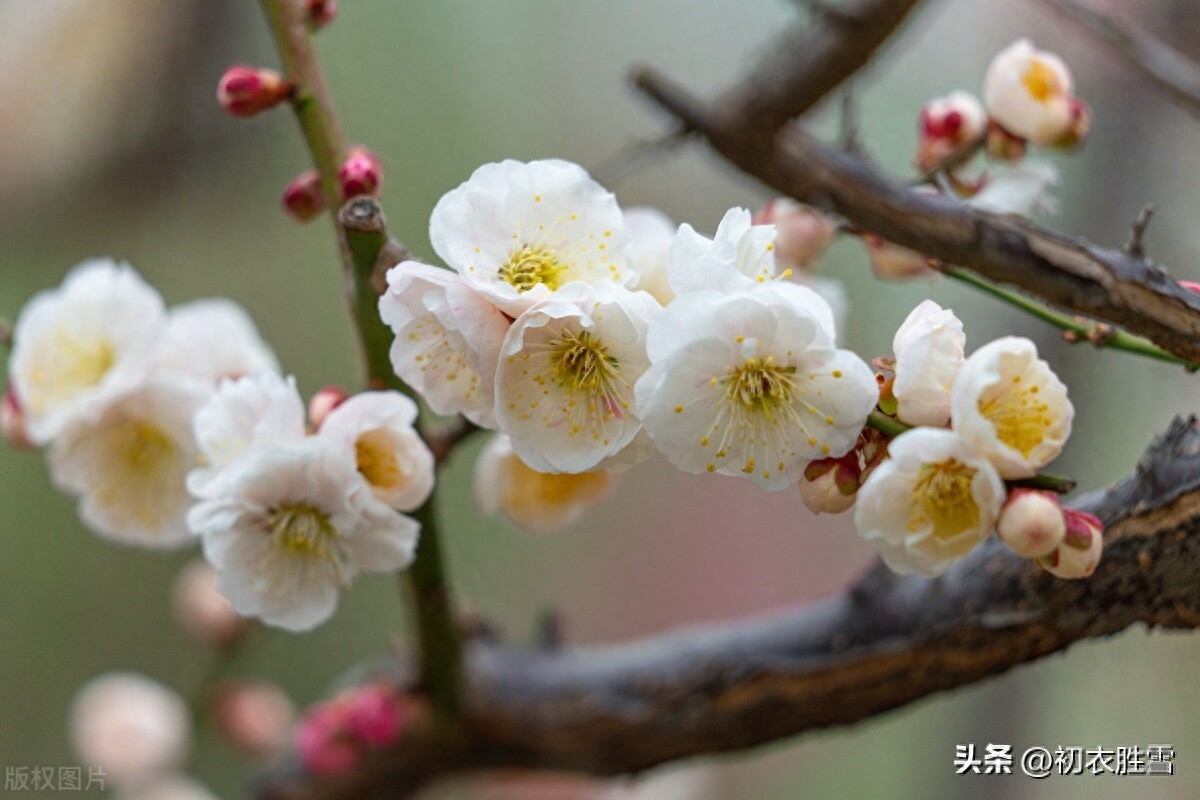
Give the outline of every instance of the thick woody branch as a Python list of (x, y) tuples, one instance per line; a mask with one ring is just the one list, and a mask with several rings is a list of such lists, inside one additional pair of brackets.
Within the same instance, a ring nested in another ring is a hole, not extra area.
[(1161, 41), (1132, 23), (1104, 13), (1076, 0), (1038, 0), (1041, 4), (1051, 8), (1065, 18), (1079, 24), (1107, 42), (1141, 73), (1169, 94), (1179, 105), (1200, 117), (1200, 64)]
[(841, 596), (768, 618), (694, 628), (617, 646), (525, 651), (478, 643), (471, 649), (463, 737), (450, 741), (410, 737), (357, 772), (339, 780), (315, 781), (293, 764), (268, 777), (259, 794), (263, 799), (395, 798), (434, 778), (462, 770), (497, 768), (576, 770), (598, 775), (634, 773), (671, 760), (746, 748), (816, 729), (853, 723), (934, 693), (970, 684), (1063, 649), (1080, 640), (1116, 633), (1136, 623), (1172, 629), (1200, 627), (1200, 425), (1193, 419), (1177, 422), (1151, 446), (1134, 475), (1109, 488), (1082, 497), (1074, 506), (1100, 516), (1107, 524), (1105, 557), (1093, 577), (1078, 582), (1055, 579), (992, 540), (940, 578), (898, 577), (879, 566)]

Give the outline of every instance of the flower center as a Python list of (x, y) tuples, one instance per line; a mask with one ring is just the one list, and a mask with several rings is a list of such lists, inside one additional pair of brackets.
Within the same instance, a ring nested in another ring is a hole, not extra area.
[(333, 542), (337, 534), (326, 513), (309, 503), (293, 503), (269, 511), (267, 517), (267, 528), (276, 545), (292, 555), (318, 558), (324, 560), (335, 560)]
[(1022, 457), (1029, 458), (1033, 450), (1042, 443), (1052, 423), (1048, 404), (1040, 399), (1038, 385), (1023, 385), (1020, 376), (1015, 376), (1011, 384), (990, 396), (987, 392), (978, 402), (979, 412), (992, 423), (998, 439), (1004, 444), (1021, 453)]
[(138, 421), (129, 424), (117, 434), (122, 442), (122, 454), (129, 475), (143, 477), (156, 473), (165, 467), (174, 459), (176, 448), (172, 440), (161, 428), (147, 421)]
[(608, 348), (590, 331), (572, 332), (566, 330), (552, 346), (551, 363), (551, 374), (560, 385), (571, 390), (582, 391), (593, 397), (611, 397), (617, 395), (616, 384), (620, 377), (618, 360), (608, 354)]
[(1034, 59), (1030, 63), (1021, 80), (1026, 89), (1033, 98), (1040, 103), (1045, 103), (1054, 96), (1061, 93), (1058, 77), (1054, 71), (1040, 60)]
[(66, 399), (81, 391), (99, 384), (116, 362), (116, 347), (108, 340), (79, 337), (60, 331), (31, 375), (31, 382), (36, 389), (30, 393), (30, 405), (36, 410), (41, 410), (47, 401)]
[(783, 408), (790, 407), (796, 385), (793, 378), (796, 371), (795, 367), (782, 367), (777, 365), (771, 355), (763, 359), (752, 357), (734, 369), (733, 373), (725, 379), (726, 398), (741, 406), (747, 411), (764, 414), (768, 419), (775, 419)]
[(404, 479), (404, 474), (399, 464), (393, 440), (387, 430), (381, 428), (369, 431), (359, 436), (356, 442), (356, 460), (358, 470), (371, 485), (389, 489), (400, 485)]
[(555, 251), (526, 245), (513, 253), (499, 271), (500, 277), (522, 293), (529, 291), (543, 283), (551, 290), (557, 290), (564, 282), (567, 265), (560, 262)]
[(977, 470), (952, 460), (934, 464), (922, 464), (913, 491), (914, 509), (908, 525), (908, 530), (913, 533), (930, 525), (934, 537), (944, 543), (964, 532), (978, 527), (980, 520), (980, 512), (971, 492), (971, 484)]

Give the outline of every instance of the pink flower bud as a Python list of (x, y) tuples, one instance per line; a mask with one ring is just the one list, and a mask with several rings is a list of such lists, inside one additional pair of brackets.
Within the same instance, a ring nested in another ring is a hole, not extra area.
[(1103, 525), (1099, 519), (1087, 513), (1064, 509), (1064, 517), (1066, 532), (1062, 542), (1051, 554), (1037, 561), (1039, 565), (1055, 576), (1066, 579), (1076, 579), (1089, 577), (1094, 572), (1100, 561), (1103, 547)]
[(979, 101), (971, 94), (959, 90), (944, 97), (929, 101), (921, 110), (917, 164), (923, 173), (931, 170), (972, 145), (982, 140), (987, 128), (987, 115)]
[(363, 195), (377, 196), (382, 188), (384, 175), (382, 164), (374, 154), (367, 148), (359, 146), (351, 148), (345, 160), (338, 171), (338, 177), (344, 200)]
[(315, 775), (333, 775), (349, 771), (361, 762), (364, 752), (355, 740), (349, 735), (348, 724), (351, 707), (344, 697), (316, 705), (308, 710), (296, 729), (295, 746), (300, 759), (308, 771)]
[(340, 387), (334, 386), (326, 386), (313, 395), (309, 402), (308, 409), (308, 416), (312, 427), (315, 431), (320, 428), (328, 415), (350, 397), (350, 393)]
[(294, 717), (294, 708), (288, 696), (277, 686), (269, 682), (232, 682), (218, 688), (211, 708), (215, 730), (237, 750), (248, 757), (256, 759), (266, 758), (278, 753), (285, 741)]
[(831, 243), (837, 232), (837, 225), (830, 219), (813, 208), (784, 197), (770, 199), (753, 217), (752, 225), (774, 225), (776, 229), (775, 252), (776, 259), (783, 265), (797, 269), (809, 269)]
[(1054, 142), (1054, 146), (1062, 148), (1071, 148), (1081, 145), (1091, 130), (1093, 116), (1090, 108), (1081, 98), (1073, 96), (1069, 101), (1071, 120), (1069, 128), (1063, 136)]
[(862, 239), (868, 250), (868, 254), (872, 269), (878, 278), (886, 280), (900, 280), (933, 276), (935, 272), (929, 265), (928, 257), (914, 250), (890, 243), (875, 234), (863, 234)]
[(282, 197), (282, 203), (286, 212), (296, 220), (302, 222), (307, 222), (319, 215), (326, 207), (325, 200), (322, 192), (319, 174), (314, 169), (302, 173), (285, 187)]
[(1066, 525), (1062, 508), (1055, 493), (1026, 489), (1016, 489), (1010, 493), (997, 524), (997, 534), (1002, 541), (1020, 557), (1034, 559), (1048, 556), (1060, 545), (1066, 533)]
[(250, 622), (236, 613), (228, 601), (217, 589), (218, 572), (206, 561), (196, 560), (184, 567), (174, 581), (171, 592), (171, 603), (173, 615), (176, 621), (189, 637), (199, 642), (220, 648), (226, 648), (235, 643), (249, 628)]
[(401, 697), (392, 689), (384, 685), (367, 685), (353, 694), (351, 711), (348, 722), (349, 730), (361, 741), (373, 747), (383, 747), (395, 741), (401, 731), (405, 715), (405, 708)]
[(336, 16), (338, 9), (337, 0), (305, 0), (305, 12), (313, 29), (318, 30), (330, 24)]
[(802, 479), (797, 485), (802, 502), (814, 514), (828, 513), (833, 514), (841, 513), (853, 507), (856, 499), (856, 493), (845, 494), (838, 485), (836, 478), (836, 470), (831, 470), (813, 480)]
[(18, 449), (32, 450), (37, 448), (28, 437), (26, 428), (24, 415), (14, 390), (10, 387), (0, 400), (0, 433), (11, 446)]
[(1185, 289), (1194, 293), (1200, 294), (1200, 283), (1186, 280), (1177, 281), (1178, 285)]
[(227, 70), (218, 83), (217, 98), (221, 107), (235, 116), (250, 117), (275, 106), (289, 97), (293, 89), (293, 84), (277, 72), (267, 69), (260, 69), (242, 65), (235, 65)]

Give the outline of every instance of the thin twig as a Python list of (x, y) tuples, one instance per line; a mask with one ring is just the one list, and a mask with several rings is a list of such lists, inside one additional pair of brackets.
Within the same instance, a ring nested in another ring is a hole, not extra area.
[(1132, 224), (1130, 238), (1124, 249), (1127, 254), (1134, 258), (1145, 259), (1144, 237), (1147, 229), (1155, 212), (1155, 206), (1151, 204), (1145, 204)]

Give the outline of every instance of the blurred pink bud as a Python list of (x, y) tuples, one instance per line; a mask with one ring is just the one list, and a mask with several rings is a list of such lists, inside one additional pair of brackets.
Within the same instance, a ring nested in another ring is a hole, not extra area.
[(867, 248), (872, 269), (877, 277), (886, 280), (898, 280), (927, 277), (936, 273), (930, 266), (928, 257), (914, 250), (890, 243), (875, 234), (863, 234), (862, 239)]
[(351, 712), (349, 720), (349, 729), (358, 739), (367, 744), (376, 747), (386, 746), (396, 740), (402, 728), (405, 712), (401, 697), (392, 689), (384, 685), (368, 685), (360, 689), (353, 695)]
[(987, 115), (981, 103), (971, 94), (963, 91), (955, 91), (949, 95), (929, 101), (922, 109), (920, 116), (917, 164), (922, 173), (930, 171), (982, 139), (987, 129)]
[(289, 97), (293, 89), (293, 84), (275, 71), (240, 65), (235, 65), (227, 70), (218, 83), (217, 98), (221, 107), (235, 116), (250, 117), (275, 106)]
[(307, 711), (297, 727), (295, 735), (295, 746), (298, 754), (307, 771), (315, 775), (330, 775), (343, 773), (352, 769), (359, 764), (363, 757), (363, 752), (358, 743), (349, 736), (348, 725), (351, 707), (342, 697), (313, 706)]
[(10, 387), (0, 400), (0, 433), (9, 444), (15, 448), (30, 450), (37, 448), (28, 437), (25, 422), (24, 414), (14, 390)]
[(1177, 281), (1178, 285), (1185, 289), (1194, 293), (1200, 294), (1200, 283), (1186, 280)]
[(314, 170), (309, 170), (302, 173), (285, 187), (282, 197), (282, 204), (286, 212), (297, 221), (304, 222), (310, 221), (321, 213), (325, 209), (326, 205), (321, 187), (319, 174)]
[(1080, 97), (1072, 96), (1069, 101), (1071, 119), (1069, 127), (1062, 137), (1054, 142), (1054, 146), (1062, 148), (1071, 148), (1079, 146), (1085, 141), (1090, 131), (1093, 119), (1091, 109)]
[(308, 409), (308, 416), (313, 430), (319, 429), (328, 415), (350, 397), (350, 393), (340, 387), (330, 385), (323, 388), (313, 395), (309, 402)]
[(993, 121), (989, 125), (985, 142), (985, 148), (987, 155), (991, 160), (1001, 162), (1017, 162), (1024, 158), (1027, 148), (1027, 144), (1025, 140), (1011, 133)]
[(776, 259), (786, 267), (798, 269), (809, 269), (831, 243), (838, 230), (836, 223), (810, 206), (799, 203), (789, 198), (781, 197), (768, 200), (753, 217), (752, 225), (774, 225), (776, 229), (775, 252)]
[(1063, 540), (1066, 532), (1066, 525), (1062, 508), (1057, 496), (1053, 493), (1027, 489), (1016, 489), (1011, 492), (1001, 512), (997, 525), (997, 533), (1000, 539), (1020, 557), (1035, 559), (1047, 556), (1055, 550)]
[(258, 759), (270, 757), (278, 752), (285, 742), (295, 714), (293, 705), (287, 695), (275, 684), (257, 681), (232, 682), (217, 689), (211, 712), (215, 728), (234, 748), (248, 757)]
[(1103, 523), (1093, 515), (1065, 508), (1064, 513), (1066, 532), (1061, 543), (1051, 554), (1037, 561), (1039, 565), (1055, 576), (1066, 579), (1086, 578), (1093, 574), (1100, 561), (1103, 547)]
[(249, 628), (250, 622), (236, 613), (228, 601), (217, 589), (217, 570), (204, 560), (196, 560), (184, 567), (176, 577), (171, 590), (171, 603), (173, 615), (176, 621), (189, 637), (199, 642), (220, 648), (226, 648), (235, 643)]
[(176, 693), (152, 680), (134, 673), (110, 673), (92, 679), (79, 691), (72, 705), (70, 717), (74, 744), (81, 761), (102, 768), (115, 787), (130, 786), (162, 772), (185, 759), (189, 743), (189, 717), (186, 705)]
[(337, 0), (305, 0), (305, 12), (313, 28), (320, 29), (330, 24), (336, 16), (338, 9)]
[(381, 191), (383, 183), (383, 167), (378, 158), (368, 149), (361, 146), (350, 148), (346, 159), (338, 170), (338, 177), (344, 200), (363, 195), (376, 196)]

